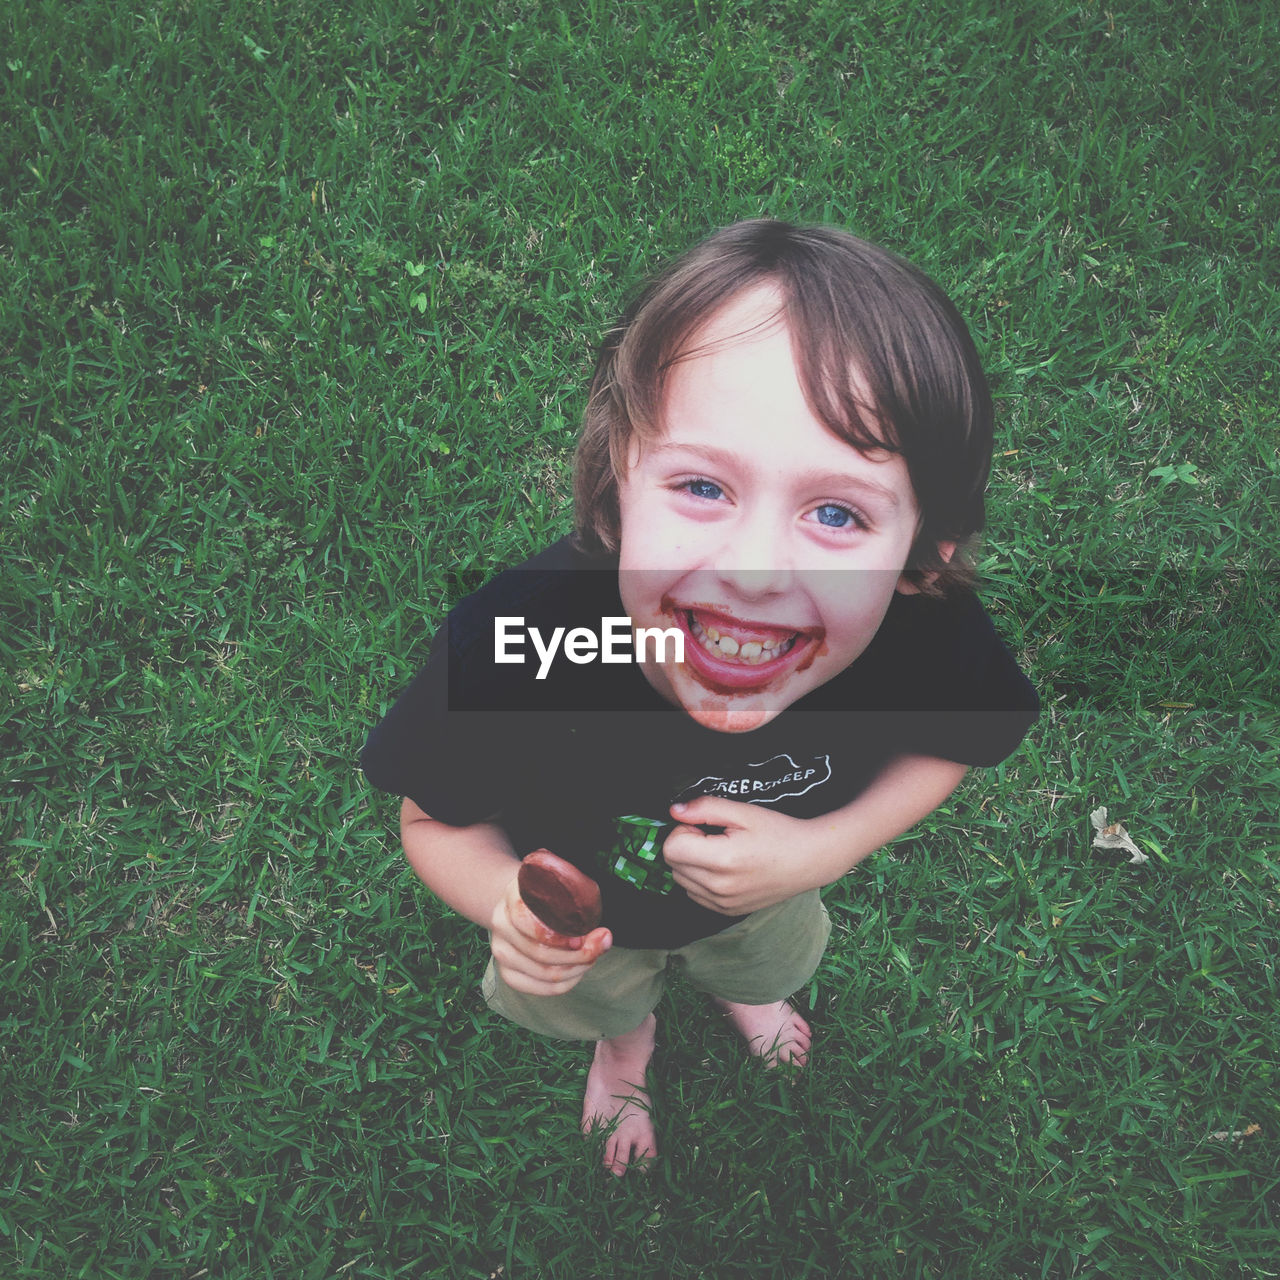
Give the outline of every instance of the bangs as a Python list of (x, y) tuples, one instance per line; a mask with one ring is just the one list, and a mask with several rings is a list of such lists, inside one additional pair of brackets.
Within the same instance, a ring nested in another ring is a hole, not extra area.
[(816, 417), (832, 434), (862, 453), (899, 454), (902, 450), (892, 411), (886, 408), (884, 380), (877, 376), (878, 370), (833, 326), (834, 317), (822, 314), (812, 315), (803, 297), (793, 300), (786, 315), (798, 379), (807, 403)]

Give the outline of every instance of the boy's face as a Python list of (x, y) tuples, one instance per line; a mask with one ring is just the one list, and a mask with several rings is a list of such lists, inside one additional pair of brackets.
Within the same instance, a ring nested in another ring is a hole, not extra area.
[(636, 626), (682, 629), (685, 662), (644, 663), (645, 675), (659, 692), (709, 729), (740, 733), (757, 728), (850, 665), (870, 643), (899, 587), (921, 519), (904, 460), (898, 455), (863, 455), (828, 431), (809, 409), (797, 378), (786, 324), (769, 319), (778, 311), (778, 296), (764, 287), (738, 297), (713, 319), (692, 343), (714, 349), (674, 366), (668, 377), (661, 438), (633, 445), (627, 473), (619, 485), (621, 526), (620, 587), (624, 607)]

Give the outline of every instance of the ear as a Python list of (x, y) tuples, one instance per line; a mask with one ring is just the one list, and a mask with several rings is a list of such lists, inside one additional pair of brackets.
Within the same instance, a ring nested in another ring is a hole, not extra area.
[[(911, 580), (905, 573), (900, 576), (896, 588), (897, 592), (904, 595), (920, 594), (922, 589), (921, 584)], [(945, 562), (949, 564), (957, 548), (956, 541), (938, 541), (937, 546), (938, 555)], [(924, 575), (923, 585), (927, 586), (932, 584), (939, 575), (937, 570)]]

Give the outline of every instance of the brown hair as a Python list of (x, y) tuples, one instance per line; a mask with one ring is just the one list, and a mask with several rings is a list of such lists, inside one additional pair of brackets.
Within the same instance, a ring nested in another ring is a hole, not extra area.
[[(885, 450), (903, 455), (923, 518), (906, 576), (934, 595), (972, 582), (973, 568), (965, 547), (982, 528), (985, 517), (984, 493), (992, 451), (992, 402), (977, 353), (963, 319), (936, 283), (905, 259), (835, 228), (752, 219), (717, 231), (662, 271), (605, 337), (599, 353), (575, 461), (574, 490), (578, 543), (587, 551), (617, 551), (620, 536), (617, 479), (624, 473), (631, 436), (660, 436), (665, 374), (676, 364), (700, 353), (687, 345), (715, 314), (744, 291), (765, 284), (777, 289), (792, 340), (800, 384), (813, 413), (833, 434), (861, 451)], [(960, 544), (948, 564), (936, 545), (944, 540)]]

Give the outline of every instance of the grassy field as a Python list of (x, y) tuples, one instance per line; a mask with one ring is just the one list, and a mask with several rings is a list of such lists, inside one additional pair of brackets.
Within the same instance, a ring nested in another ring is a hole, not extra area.
[[(391, 1277), (1266, 1277), (1280, 1275), (1280, 742), (1277, 174), (1274, 61), (1280, 11), (1265, 3), (740, 0), (677, 5), (196, 0), (12, 0), (0, 6), (0, 733), (0, 1271), (10, 1278)], [(817, 1054), (801, 1079), (767, 1080), (682, 987), (665, 1007), (655, 1068), (662, 1157), (648, 1178), (607, 1179), (575, 1132), (588, 1054), (499, 1023), (478, 998), (483, 934), (435, 903), (403, 864), (391, 800), (370, 792), (354, 762), (366, 733), (422, 660), (452, 583), (488, 576), (567, 530), (569, 462), (594, 342), (646, 271), (719, 224), (755, 214), (841, 223), (916, 260), (945, 284), (971, 322), (999, 401), (983, 598), (1043, 694), (1044, 714), (1019, 753), (827, 894), (837, 934), (810, 993)], [(1098, 805), (1127, 826), (1148, 862), (1090, 847)]]

